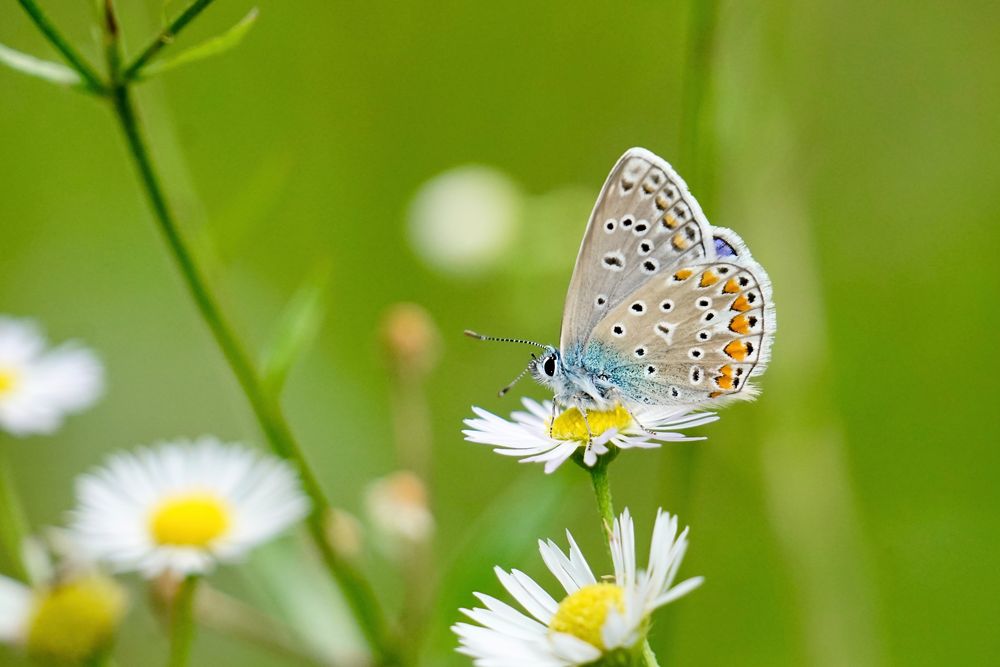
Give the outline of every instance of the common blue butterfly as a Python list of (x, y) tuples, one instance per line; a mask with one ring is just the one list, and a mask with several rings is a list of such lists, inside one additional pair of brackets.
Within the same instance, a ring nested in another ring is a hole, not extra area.
[[(565, 303), (559, 348), (532, 342), (545, 350), (524, 369), (553, 392), (556, 406), (586, 410), (610, 410), (617, 404), (647, 405), (712, 406), (729, 399), (751, 399), (757, 394), (751, 379), (765, 372), (776, 324), (770, 280), (735, 231), (710, 225), (685, 183), (665, 160), (642, 148), (632, 148), (619, 159), (602, 188), (584, 234)], [(486, 340), (516, 340), (495, 338), (467, 332), (471, 336)]]

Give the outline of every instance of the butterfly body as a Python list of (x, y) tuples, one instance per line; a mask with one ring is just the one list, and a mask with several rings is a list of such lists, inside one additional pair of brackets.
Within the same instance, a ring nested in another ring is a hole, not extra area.
[(624, 358), (613, 350), (594, 342), (585, 349), (573, 348), (564, 353), (548, 345), (544, 354), (532, 362), (529, 367), (535, 380), (553, 390), (556, 405), (602, 410), (612, 409), (621, 400), (617, 389), (625, 384), (623, 375), (628, 373)]
[(713, 406), (730, 399), (752, 399), (757, 393), (751, 379), (763, 373), (769, 358), (775, 323), (770, 279), (735, 232), (710, 225), (682, 179), (665, 161), (645, 149), (632, 148), (616, 164), (602, 188), (583, 239), (567, 295), (559, 348), (550, 346), (527, 367), (535, 379), (552, 390), (557, 406), (605, 410), (617, 405)]

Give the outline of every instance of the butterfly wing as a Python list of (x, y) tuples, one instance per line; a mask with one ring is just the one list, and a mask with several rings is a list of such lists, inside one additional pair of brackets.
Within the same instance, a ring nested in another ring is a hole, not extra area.
[(614, 166), (601, 191), (589, 220), (579, 252), (567, 296), (563, 318), (560, 346), (564, 353), (584, 349), (596, 325), (641, 285), (660, 275), (670, 275), (676, 266), (695, 263), (714, 254), (708, 223), (697, 202), (690, 194), (685, 184), (668, 163), (645, 149), (634, 148), (627, 151)]
[(637, 403), (694, 405), (730, 398), (753, 398), (756, 390), (750, 380), (765, 371), (776, 325), (770, 280), (762, 267), (754, 261), (742, 240), (732, 230), (711, 228), (715, 257), (681, 264), (667, 274), (646, 281), (599, 321), (592, 336), (594, 348), (602, 350), (601, 359), (629, 360), (602, 370), (625, 398)]

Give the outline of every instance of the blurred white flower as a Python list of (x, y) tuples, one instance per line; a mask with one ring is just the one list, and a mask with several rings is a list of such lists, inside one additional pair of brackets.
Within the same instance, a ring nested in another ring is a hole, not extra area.
[(109, 577), (96, 573), (92, 573), (32, 588), (12, 579), (0, 575), (0, 642), (22, 648), (30, 655), (48, 661), (77, 664), (95, 656), (109, 644), (123, 617), (127, 606), (127, 597), (122, 587)]
[(550, 400), (540, 403), (525, 397), (521, 401), (527, 411), (515, 411), (508, 420), (475, 406), (473, 410), (477, 418), (463, 420), (469, 428), (463, 431), (467, 441), (491, 445), (498, 454), (517, 457), (523, 462), (542, 462), (546, 473), (551, 473), (582, 447), (584, 464), (592, 467), (599, 457), (614, 448), (658, 448), (661, 442), (676, 442), (700, 440), (705, 438), (682, 435), (676, 431), (717, 421), (718, 416), (711, 412), (696, 412), (681, 406), (639, 406), (632, 412), (619, 405), (608, 411), (589, 410), (585, 420), (577, 408), (567, 409), (552, 420), (554, 406)]
[(366, 493), (367, 509), (372, 522), (383, 538), (392, 546), (404, 547), (408, 544), (423, 542), (430, 537), (434, 529), (434, 518), (429, 508), (426, 489), (419, 477), (408, 471), (399, 471), (371, 483)]
[(572, 666), (590, 664), (613, 653), (624, 659), (612, 664), (634, 664), (626, 657), (646, 634), (652, 612), (695, 589), (703, 582), (697, 577), (673, 584), (687, 547), (687, 529), (678, 534), (677, 518), (659, 510), (654, 525), (647, 570), (637, 570), (633, 522), (627, 509), (614, 522), (611, 540), (614, 578), (597, 578), (568, 531), (569, 553), (565, 553), (552, 541), (539, 541), (540, 552), (547, 567), (565, 589), (566, 595), (559, 603), (531, 578), (517, 570), (507, 572), (497, 567), (495, 571), (502, 584), (530, 615), (525, 614), (493, 597), (477, 593), (476, 597), (487, 607), (460, 610), (479, 625), (458, 622), (452, 628), (459, 638), (459, 652), (471, 656), (479, 667), (518, 667), (524, 665)]
[(484, 272), (496, 264), (505, 254), (516, 237), (523, 201), (519, 188), (501, 172), (483, 166), (464, 166), (442, 173), (422, 185), (415, 195), (409, 211), (409, 225), (411, 242), (419, 256), (432, 267), (449, 273), (468, 274)]
[(46, 341), (34, 322), (0, 316), (0, 428), (16, 436), (53, 433), (58, 428), (66, 415), (82, 411), (96, 401), (103, 390), (103, 367), (94, 353), (74, 343), (68, 343), (52, 349), (46, 349)]
[(179, 576), (207, 573), (217, 562), (234, 561), (259, 544), (268, 540), (305, 516), (310, 505), (301, 490), (296, 473), (287, 463), (274, 457), (260, 455), (239, 444), (223, 444), (210, 436), (193, 441), (180, 441), (113, 455), (103, 467), (79, 477), (76, 488), (77, 502), (71, 527), (75, 540), (89, 556), (120, 571), (137, 570), (150, 579), (166, 572)]

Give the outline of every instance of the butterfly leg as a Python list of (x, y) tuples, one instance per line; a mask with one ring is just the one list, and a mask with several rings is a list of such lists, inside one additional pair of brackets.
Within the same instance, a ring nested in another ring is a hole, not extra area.
[(587, 431), (587, 448), (589, 448), (593, 440), (593, 436), (588, 417), (588, 412), (586, 407), (587, 403), (590, 398), (588, 394), (582, 392), (574, 395), (573, 399), (576, 407), (582, 417)]

